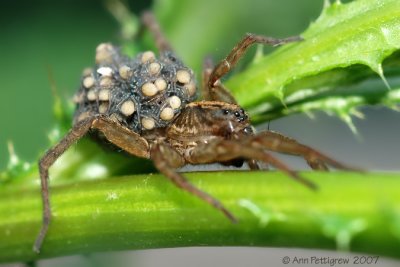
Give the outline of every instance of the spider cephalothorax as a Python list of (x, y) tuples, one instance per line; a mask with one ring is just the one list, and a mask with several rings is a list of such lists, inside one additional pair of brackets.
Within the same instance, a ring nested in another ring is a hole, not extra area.
[(266, 131), (255, 134), (247, 114), (220, 82), (220, 78), (231, 70), (250, 45), (257, 43), (276, 45), (302, 40), (298, 36), (285, 39), (275, 39), (259, 35), (247, 34), (221, 62), (214, 67), (208, 58), (205, 62), (202, 91), (204, 101), (194, 102), (197, 94), (193, 71), (186, 67), (177, 57), (160, 31), (159, 26), (151, 13), (144, 13), (142, 17), (143, 24), (153, 33), (160, 55), (158, 59), (153, 52), (148, 51), (131, 58), (122, 55), (118, 49), (110, 44), (100, 44), (96, 51), (96, 64), (94, 69), (84, 71), (81, 85), (74, 99), (77, 106), (72, 128), (66, 136), (43, 156), (39, 163), (42, 188), (43, 210), (43, 224), (34, 246), (35, 251), (39, 251), (50, 224), (51, 214), (48, 186), (48, 169), (69, 147), (89, 132), (98, 135), (117, 147), (134, 156), (151, 159), (158, 170), (179, 187), (199, 197), (218, 209), (232, 221), (236, 221), (235, 217), (216, 199), (192, 185), (175, 169), (187, 164), (220, 163), (226, 165), (240, 166), (246, 161), (251, 169), (259, 169), (258, 162), (263, 162), (283, 171), (313, 189), (315, 185), (304, 179), (267, 151), (272, 151), (303, 156), (313, 169), (327, 170), (327, 165), (343, 169), (347, 167), (313, 149), (275, 132)]

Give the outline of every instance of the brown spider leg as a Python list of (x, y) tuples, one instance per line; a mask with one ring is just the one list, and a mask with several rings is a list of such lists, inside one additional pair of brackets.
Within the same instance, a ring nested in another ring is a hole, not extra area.
[(211, 57), (212, 56), (206, 56), (203, 61), (202, 80), (202, 90), (201, 95), (202, 93), (202, 99), (207, 101), (212, 100), (211, 96), (210, 95), (210, 91), (208, 87), (208, 81), (214, 67), (214, 63)]
[(206, 57), (204, 60), (203, 66), (202, 85), (202, 95), (204, 100), (213, 101), (220, 101), (233, 104), (237, 104), (237, 102), (233, 96), (219, 81), (215, 83), (211, 90), (210, 91), (209, 84), (210, 77), (214, 69), (214, 64), (211, 58), (212, 57)]
[(338, 169), (349, 170), (357, 170), (357, 169), (346, 165), (335, 160), (312, 148), (305, 145), (299, 143), (295, 140), (285, 136), (279, 133), (271, 131), (265, 131), (257, 134), (251, 142), (253, 146), (291, 155), (295, 155), (302, 156), (306, 160), (308, 164), (312, 169), (323, 170), (328, 170), (327, 164), (332, 166)]
[(39, 162), (39, 169), (41, 181), (43, 208), (43, 220), (42, 227), (38, 235), (34, 244), (33, 249), (35, 252), (39, 253), (50, 224), (51, 218), (51, 209), (49, 200), (48, 171), (53, 164), (68, 148), (88, 133), (90, 129), (98, 129), (103, 133), (110, 142), (131, 154), (140, 157), (149, 158), (148, 145), (146, 141), (141, 137), (122, 126), (104, 117), (92, 117), (75, 124), (73, 127), (61, 141), (52, 148), (48, 150)]
[(100, 131), (106, 138), (106, 139), (119, 148), (130, 154), (134, 156), (145, 158), (150, 158), (149, 146), (146, 140), (138, 134), (119, 124), (106, 117), (98, 117), (92, 124), (92, 128)]
[(234, 97), (224, 85), (218, 80), (211, 89), (209, 93), (210, 97), (210, 100), (215, 101), (220, 101), (232, 104), (238, 104), (235, 98)]
[(210, 76), (209, 82), (208, 84), (211, 91), (213, 90), (219, 80), (232, 69), (233, 69), (239, 60), (244, 54), (249, 47), (254, 44), (262, 44), (275, 46), (284, 44), (304, 40), (299, 36), (290, 37), (282, 39), (277, 39), (261, 35), (257, 35), (248, 33), (236, 45), (231, 51), (226, 58), (219, 62), (219, 64), (215, 67)]
[(51, 209), (49, 200), (48, 179), (48, 170), (59, 157), (73, 144), (85, 135), (89, 130), (94, 119), (95, 118), (90, 118), (76, 124), (60, 142), (46, 152), (44, 156), (40, 159), (39, 164), (39, 170), (41, 181), (41, 187), (43, 206), (43, 221), (41, 229), (39, 234), (34, 244), (33, 249), (35, 252), (39, 253), (42, 244), (48, 230), (51, 218)]
[(162, 32), (161, 28), (154, 15), (151, 11), (146, 11), (142, 13), (141, 18), (142, 23), (143, 23), (152, 34), (155, 40), (156, 45), (160, 53), (166, 51), (173, 51), (171, 46), (167, 40)]
[(257, 162), (256, 160), (252, 159), (253, 160), (249, 160), (245, 161), (247, 162), (250, 169), (253, 170), (259, 170), (260, 168), (260, 167)]
[(194, 186), (182, 175), (176, 172), (175, 169), (184, 165), (185, 163), (184, 159), (173, 148), (168, 145), (164, 143), (157, 143), (152, 146), (151, 153), (151, 157), (157, 169), (163, 174), (178, 187), (198, 197), (217, 209), (221, 211), (225, 216), (233, 222), (237, 222), (237, 219), (216, 199), (210, 195), (200, 190)]
[(299, 174), (292, 170), (282, 162), (270, 154), (260, 149), (232, 140), (217, 140), (206, 144), (197, 146), (189, 153), (187, 161), (194, 164), (214, 163), (223, 162), (238, 158), (244, 158), (251, 159), (268, 163), (274, 166), (278, 169), (288, 174), (292, 178), (312, 189), (317, 189), (316, 185), (310, 181), (300, 176)]

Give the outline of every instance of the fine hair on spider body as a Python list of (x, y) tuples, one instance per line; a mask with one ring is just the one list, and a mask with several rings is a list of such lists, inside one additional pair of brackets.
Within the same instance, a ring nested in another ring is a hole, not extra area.
[(219, 80), (232, 69), (252, 44), (279, 45), (302, 40), (299, 36), (279, 39), (253, 34), (246, 34), (222, 61), (215, 66), (209, 58), (205, 59), (201, 88), (203, 100), (195, 102), (197, 95), (197, 88), (193, 71), (184, 65), (172, 49), (151, 12), (144, 12), (141, 18), (143, 25), (153, 34), (159, 54), (158, 59), (153, 51), (142, 52), (133, 58), (122, 55), (117, 47), (107, 43), (100, 44), (96, 50), (96, 64), (94, 69), (86, 69), (83, 73), (80, 87), (74, 98), (76, 108), (72, 128), (60, 142), (46, 152), (39, 162), (39, 167), (43, 205), (43, 224), (32, 249), (39, 253), (51, 222), (52, 215), (49, 197), (48, 170), (54, 163), (68, 148), (90, 132), (131, 155), (152, 160), (156, 168), (167, 178), (178, 187), (198, 197), (217, 209), (233, 222), (237, 221), (234, 215), (215, 198), (192, 185), (182, 174), (175, 170), (187, 164), (195, 164), (220, 163), (226, 165), (241, 166), (245, 161), (253, 171), (259, 169), (259, 162), (267, 163), (284, 172), (290, 177), (311, 188), (316, 188), (314, 184), (305, 179), (267, 151), (279, 152), (303, 157), (312, 169), (327, 170), (327, 165), (342, 169), (352, 169), (315, 150), (281, 134), (269, 130), (255, 133), (247, 113), (238, 105), (236, 100)]

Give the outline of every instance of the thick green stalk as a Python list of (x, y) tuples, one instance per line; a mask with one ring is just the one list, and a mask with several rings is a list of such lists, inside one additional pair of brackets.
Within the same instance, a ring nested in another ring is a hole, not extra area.
[(218, 211), (200, 200), (177, 188), (160, 175), (139, 175), (53, 186), (51, 198), (54, 218), (41, 253), (37, 256), (32, 250), (32, 245), (41, 224), (41, 209), (40, 190), (36, 186), (23, 189), (12, 186), (2, 188), (0, 196), (0, 262), (25, 261), (56, 256), (105, 250), (217, 245), (222, 246), (256, 246), (295, 247), (345, 250), (396, 257), (400, 257), (400, 195), (398, 191), (400, 180), (398, 175), (386, 174), (330, 173), (303, 173), (318, 185), (320, 190), (312, 191), (282, 174), (274, 172), (253, 172), (251, 176), (246, 172), (207, 172), (186, 174), (194, 184), (220, 199), (239, 219), (239, 223), (233, 224)]

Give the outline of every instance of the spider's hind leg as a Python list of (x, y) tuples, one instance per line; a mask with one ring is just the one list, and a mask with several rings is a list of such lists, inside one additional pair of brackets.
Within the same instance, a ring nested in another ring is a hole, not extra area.
[(163, 33), (159, 24), (156, 19), (154, 15), (151, 11), (144, 11), (141, 16), (141, 20), (144, 26), (150, 31), (153, 36), (155, 40), (156, 45), (160, 53), (167, 51), (173, 51), (173, 50), (170, 44)]

